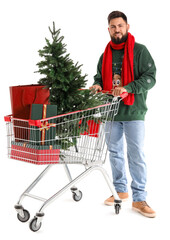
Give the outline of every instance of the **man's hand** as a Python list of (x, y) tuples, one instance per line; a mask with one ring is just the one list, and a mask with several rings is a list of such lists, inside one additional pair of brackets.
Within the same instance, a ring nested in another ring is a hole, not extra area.
[(88, 89), (92, 90), (96, 91), (95, 92), (103, 90), (101, 89), (103, 88), (99, 85), (94, 85), (92, 86)]
[(112, 95), (116, 97), (120, 96), (123, 92), (127, 92), (127, 90), (125, 88), (121, 87), (117, 87), (111, 90), (112, 91)]

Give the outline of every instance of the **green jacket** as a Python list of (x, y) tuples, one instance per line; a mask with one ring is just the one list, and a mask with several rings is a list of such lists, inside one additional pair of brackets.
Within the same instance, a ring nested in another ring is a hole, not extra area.
[[(149, 90), (155, 85), (156, 81), (155, 77), (156, 73), (156, 67), (154, 61), (151, 56), (149, 52), (145, 46), (141, 44), (137, 43), (135, 43), (134, 50), (134, 81), (130, 82), (128, 85), (124, 86), (128, 93), (134, 93), (135, 95), (135, 100), (133, 105), (131, 106), (125, 105), (122, 100), (119, 107), (119, 109), (118, 113), (116, 116), (114, 120), (117, 121), (125, 121), (140, 120), (144, 120), (147, 109), (146, 102), (148, 90)], [(99, 60), (97, 67), (97, 73), (94, 77), (94, 85), (97, 84), (103, 87), (102, 80), (102, 66), (103, 54), (102, 54)], [(112, 50), (113, 52), (113, 64), (114, 66), (115, 58), (117, 58), (119, 62), (122, 58), (123, 56), (123, 50)]]

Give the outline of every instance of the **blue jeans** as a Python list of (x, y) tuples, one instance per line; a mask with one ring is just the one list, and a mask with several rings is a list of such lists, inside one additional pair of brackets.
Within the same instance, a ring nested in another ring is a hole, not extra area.
[(144, 141), (145, 130), (144, 121), (138, 121), (106, 122), (106, 132), (110, 132), (110, 134), (106, 134), (106, 142), (108, 147), (113, 178), (113, 183), (117, 192), (128, 192), (127, 183), (126, 173), (125, 169), (124, 148), (124, 135), (126, 140), (127, 146), (127, 153), (128, 163), (130, 174), (132, 178), (131, 187), (133, 195), (133, 201), (145, 201), (147, 194), (145, 190), (146, 180), (146, 168), (144, 152), (143, 153)]

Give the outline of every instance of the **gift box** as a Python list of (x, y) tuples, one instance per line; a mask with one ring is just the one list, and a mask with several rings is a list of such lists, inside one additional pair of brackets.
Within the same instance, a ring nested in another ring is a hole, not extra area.
[[(11, 141), (11, 151), (10, 158), (31, 163), (38, 164), (54, 164), (59, 162), (60, 150), (60, 146), (57, 145), (55, 140), (56, 132), (56, 127), (55, 118), (49, 118), (57, 115), (57, 105), (37, 104), (32, 104), (31, 106), (30, 119), (26, 122), (28, 122), (28, 141), (24, 138), (20, 138), (19, 141)], [(22, 131), (26, 131), (24, 127), (19, 130)]]
[[(87, 130), (80, 134), (83, 135), (89, 135), (91, 137), (98, 137), (100, 127), (100, 123), (101, 124), (99, 120), (98, 119), (97, 123), (93, 120), (89, 120), (85, 123), (87, 123)], [(82, 123), (82, 120), (80, 120), (79, 125), (80, 127)]]
[(57, 145), (41, 146), (33, 145), (29, 143), (23, 142), (18, 142), (12, 141), (11, 144), (11, 151), (10, 158), (14, 159), (31, 163), (40, 165), (41, 164), (55, 164), (59, 162), (60, 148), (61, 147)]
[(56, 131), (56, 127), (55, 118), (51, 119), (47, 119), (49, 118), (57, 115), (57, 107), (56, 105), (38, 104), (32, 104), (31, 109), (31, 114), (30, 118), (33, 120), (41, 120), (41, 125), (39, 126), (31, 126), (30, 131), (30, 135), (29, 139), (30, 143), (38, 145), (55, 145), (56, 139), (55, 141)]

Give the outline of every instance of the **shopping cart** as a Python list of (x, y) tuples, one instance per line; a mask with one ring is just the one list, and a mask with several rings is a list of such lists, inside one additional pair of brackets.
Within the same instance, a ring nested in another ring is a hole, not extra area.
[[(29, 212), (22, 206), (22, 202), (25, 197), (30, 197), (42, 201), (43, 203), (36, 215), (30, 222), (29, 226), (32, 231), (38, 231), (42, 224), (42, 220), (44, 216), (44, 209), (56, 199), (69, 189), (71, 190), (74, 201), (79, 201), (82, 197), (82, 192), (74, 185), (93, 171), (98, 170), (101, 172), (109, 188), (115, 199), (114, 203), (115, 213), (118, 214), (121, 207), (121, 201), (106, 171), (102, 166), (106, 159), (107, 150), (106, 137), (109, 142), (110, 129), (105, 128), (108, 121), (114, 121), (114, 117), (117, 113), (120, 105), (121, 98), (112, 98), (112, 100), (103, 105), (87, 109), (38, 120), (26, 120), (14, 118), (11, 114), (5, 117), (7, 129), (7, 137), (8, 157), (12, 159), (18, 160), (40, 165), (47, 164), (46, 168), (41, 173), (21, 195), (15, 207), (18, 219), (22, 222), (25, 222), (29, 220), (30, 216)], [(63, 164), (64, 167), (69, 180), (68, 184), (47, 199), (41, 197), (30, 193), (37, 183), (41, 180), (54, 164)], [(79, 175), (76, 178), (72, 179), (68, 166), (70, 164), (82, 164), (85, 166), (85, 170)], [(44, 137), (48, 132), (48, 138)]]

